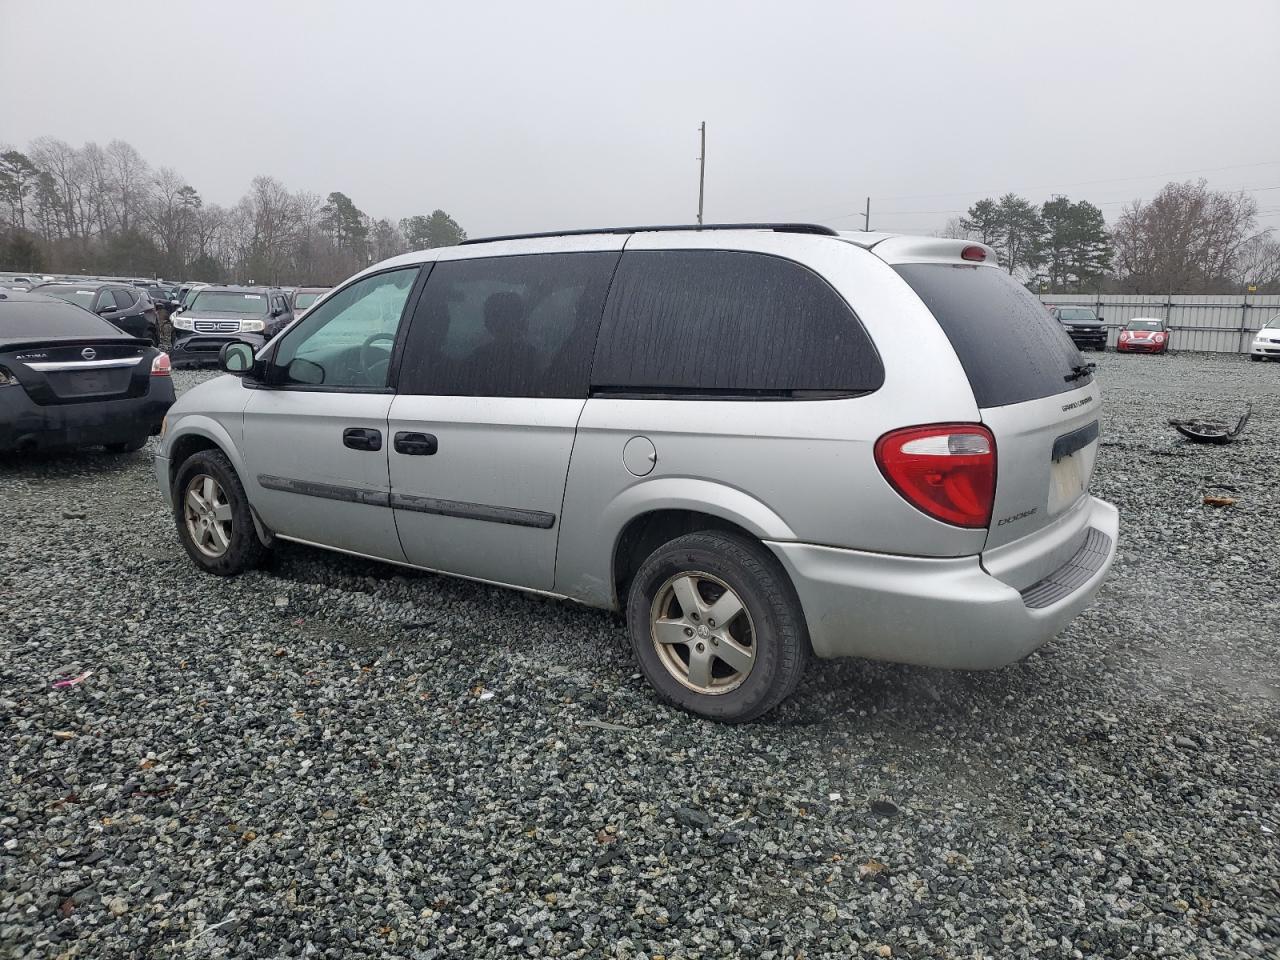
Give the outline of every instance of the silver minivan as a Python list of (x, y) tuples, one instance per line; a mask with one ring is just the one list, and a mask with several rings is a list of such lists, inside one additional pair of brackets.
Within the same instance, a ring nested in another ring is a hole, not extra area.
[(255, 565), (278, 538), (622, 611), (638, 666), (663, 698), (689, 711), (729, 722), (757, 718), (792, 693), (811, 657), (855, 656), (948, 668), (989, 669), (1017, 660), (1047, 641), (1090, 602), (1111, 566), (1117, 538), (1117, 510), (1088, 494), (1098, 443), (1100, 398), (1091, 367), (1037, 300), (997, 265), (991, 248), (964, 241), (836, 231), (821, 226), (780, 224), (615, 229), (494, 239), (403, 255), (371, 267), (333, 290), (261, 350), (229, 343), (219, 362), (229, 374), (187, 391), (170, 411), (155, 466), (186, 552), (205, 571), (231, 576)]

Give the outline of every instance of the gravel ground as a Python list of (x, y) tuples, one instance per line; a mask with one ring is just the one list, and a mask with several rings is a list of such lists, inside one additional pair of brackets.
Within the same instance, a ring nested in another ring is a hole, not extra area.
[[(1096, 490), (1124, 513), (1119, 560), (1096, 605), (1035, 656), (1002, 671), (973, 675), (859, 662), (818, 663), (792, 701), (760, 723), (731, 729), (659, 707), (637, 675), (613, 653), (621, 622), (604, 613), (291, 546), (278, 550), (271, 569), (226, 582), (198, 574), (182, 553), (151, 480), (149, 455), (82, 455), (0, 462), (0, 957), (379, 957), (567, 956), (686, 957), (1280, 957), (1280, 609), (1276, 590), (1280, 550), (1280, 368), (1223, 356), (1123, 357), (1098, 357), (1107, 400)], [(1250, 396), (1258, 405), (1243, 442), (1223, 449), (1187, 446), (1163, 423), (1170, 414), (1237, 409)], [(1234, 497), (1234, 506), (1204, 506), (1206, 492)], [(54, 688), (57, 677), (87, 674), (78, 685)]]

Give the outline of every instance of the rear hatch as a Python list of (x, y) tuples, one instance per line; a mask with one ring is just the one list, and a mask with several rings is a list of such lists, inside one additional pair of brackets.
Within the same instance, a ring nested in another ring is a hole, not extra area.
[(118, 336), (107, 339), (95, 338), (60, 339), (47, 341), (29, 340), (19, 343), (0, 344), (0, 364), (12, 374), (35, 403), (45, 405), (128, 398), (146, 395), (149, 388), (152, 350), (148, 342)]
[(982, 420), (996, 439), (997, 477), (993, 512), (984, 553), (985, 564), (992, 551), (1043, 532), (1045, 548), (1027, 553), (1011, 547), (1004, 555), (1020, 554), (1028, 563), (1000, 564), (1012, 586), (1022, 589), (1071, 557), (1086, 535), (1083, 509), (1097, 454), (1100, 402), (1090, 368), (1064, 330), (1032, 294), (996, 265), (961, 263), (958, 244), (954, 263), (931, 257), (929, 262), (889, 262), (931, 310), (949, 339), (970, 381)]

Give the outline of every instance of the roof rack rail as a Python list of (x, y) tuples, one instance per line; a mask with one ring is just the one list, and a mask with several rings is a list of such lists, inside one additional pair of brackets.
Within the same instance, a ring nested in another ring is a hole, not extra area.
[(837, 231), (827, 226), (808, 223), (718, 223), (714, 224), (687, 224), (657, 225), (566, 230), (505, 235), (462, 240), (460, 246), (514, 240), (551, 238), (565, 236), (577, 236), (599, 234), (630, 234), (646, 232), (741, 230), (769, 230), (774, 232), (834, 236), (838, 236)]

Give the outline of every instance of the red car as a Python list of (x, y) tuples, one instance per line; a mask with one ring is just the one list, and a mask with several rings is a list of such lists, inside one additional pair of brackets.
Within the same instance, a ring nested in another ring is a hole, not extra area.
[(1116, 348), (1118, 352), (1167, 353), (1170, 338), (1169, 331), (1163, 320), (1156, 318), (1134, 318), (1124, 325), (1119, 333)]

